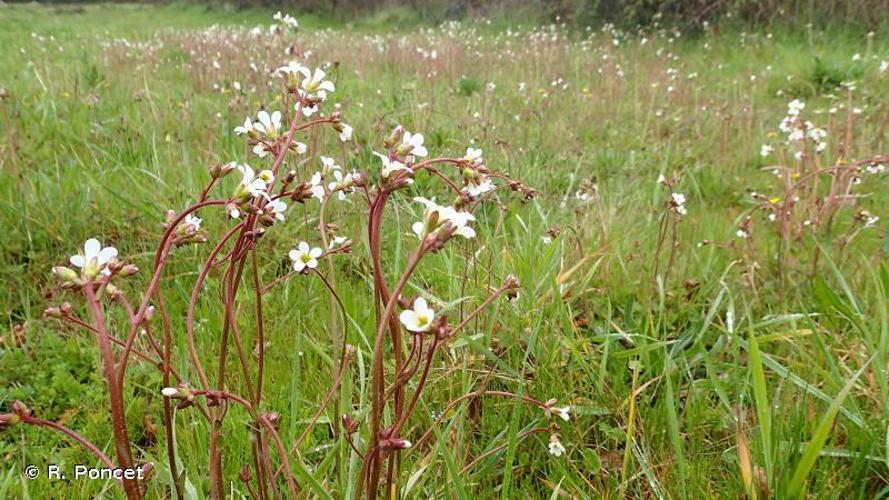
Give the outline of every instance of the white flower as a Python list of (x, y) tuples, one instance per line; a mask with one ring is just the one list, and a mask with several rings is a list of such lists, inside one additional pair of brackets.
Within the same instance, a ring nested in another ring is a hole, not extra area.
[(316, 68), (312, 74), (308, 68), (302, 67), (299, 72), (305, 77), (302, 83), (302, 87), (310, 97), (316, 97), (321, 100), (326, 100), (327, 96), (327, 92), (334, 92), (335, 86), (330, 80), (325, 80), (326, 74), (321, 68)]
[(310, 180), (311, 184), (311, 188), (312, 196), (319, 200), (323, 200), (326, 193), (321, 181), (322, 180), (322, 176), (320, 172), (315, 172)]
[(252, 149), (253, 153), (260, 158), (264, 158), (269, 152), (264, 143), (256, 143)]
[(406, 167), (402, 162), (395, 160), (390, 160), (388, 156), (376, 152), (372, 152), (381, 159), (383, 164), (382, 171), (381, 175), (384, 179), (389, 177), (390, 174), (397, 171), (405, 169)]
[(84, 245), (82, 254), (71, 256), (69, 260), (72, 265), (85, 270), (89, 269), (94, 272), (101, 272), (105, 275), (109, 275), (110, 271), (105, 267), (109, 262), (118, 255), (117, 249), (113, 247), (102, 247), (101, 243), (95, 238), (91, 238), (86, 241)]
[(687, 214), (687, 211), (685, 207), (686, 197), (681, 193), (677, 193), (673, 192), (675, 193), (671, 193), (670, 208), (676, 213), (683, 216)]
[(186, 231), (194, 232), (195, 234), (199, 230), (202, 223), (202, 219), (197, 217), (192, 214), (188, 214), (183, 221), (183, 225), (186, 229)]
[(553, 434), (552, 433), (548, 447), (549, 453), (555, 457), (559, 457), (567, 451), (565, 449), (557, 435)]
[(333, 158), (324, 156), (319, 156), (322, 163), (322, 172), (327, 173), (331, 171), (331, 170), (336, 171), (340, 170), (342, 168), (337, 164)]
[(489, 178), (485, 177), (482, 181), (477, 184), (469, 183), (466, 188), (469, 194), (474, 198), (476, 198), (483, 194), (493, 190), (495, 186)]
[(805, 103), (797, 99), (795, 99), (788, 104), (788, 116), (798, 116), (805, 107)]
[(288, 255), (293, 262), (293, 269), (297, 272), (302, 272), (306, 269), (313, 269), (317, 267), (318, 263), (317, 259), (323, 252), (319, 247), (311, 248), (307, 242), (304, 241), (299, 243), (297, 249), (291, 250)]
[(277, 110), (270, 115), (266, 110), (261, 110), (257, 115), (259, 122), (253, 124), (254, 129), (260, 133), (266, 135), (271, 138), (277, 137), (281, 126), (281, 113)]
[(749, 233), (743, 229), (738, 229), (736, 232), (737, 237), (742, 238), (740, 239), (745, 239), (749, 238)]
[(296, 61), (291, 61), (286, 65), (278, 68), (278, 72), (282, 73), (286, 75), (295, 74), (300, 74), (303, 72), (304, 66)]
[(346, 193), (347, 189), (343, 188), (344, 189), (337, 189), (343, 187), (345, 178), (345, 184), (351, 182), (352, 176), (353, 175), (349, 174), (344, 178), (343, 174), (338, 170), (334, 170), (333, 174), (335, 181), (328, 184), (328, 190), (332, 192), (337, 190), (338, 199), (342, 201), (346, 199)]
[(428, 156), (428, 151), (424, 145), (424, 139), (423, 135), (419, 133), (415, 134), (405, 131), (402, 137), (402, 144), (399, 149), (405, 154), (411, 154), (415, 156), (424, 157)]
[(267, 191), (267, 185), (272, 179), (272, 173), (268, 170), (262, 170), (258, 176), (248, 164), (238, 165), (237, 169), (242, 173), (242, 178), (235, 196), (236, 198), (253, 197), (268, 197)]
[(476, 220), (471, 213), (458, 211), (452, 207), (438, 205), (432, 200), (420, 197), (417, 197), (413, 200), (426, 206), (424, 216), (424, 220), (416, 222), (412, 225), (412, 229), (421, 239), (432, 233), (448, 221), (454, 228), (454, 234), (461, 236), (468, 239), (475, 237), (476, 233), (467, 223)]
[(879, 68), (879, 72), (881, 75), (886, 74), (889, 70), (889, 60), (883, 60), (885, 61), (881, 61)]
[(482, 149), (471, 148), (467, 148), (465, 157), (463, 158), (473, 164), (478, 165), (483, 163), (482, 154)]
[(179, 392), (177, 388), (173, 387), (165, 387), (167, 388), (163, 388), (161, 392), (163, 396), (171, 398), (177, 396)]
[(399, 318), (404, 327), (410, 331), (417, 332), (424, 332), (428, 330), (435, 316), (434, 312), (428, 305), (424, 298), (420, 297), (414, 301), (413, 308), (402, 311)]
[(248, 135), (252, 132), (256, 132), (254, 128), (253, 123), (248, 116), (245, 120), (243, 125), (235, 128), (234, 131), (237, 135)]
[(344, 244), (348, 239), (346, 237), (342, 236), (335, 236), (329, 243), (328, 245), (328, 249), (331, 250), (337, 248), (338, 248)]
[(277, 220), (281, 221), (285, 220), (284, 212), (286, 211), (287, 206), (284, 202), (278, 199), (266, 203), (266, 208)]
[(768, 157), (773, 151), (773, 147), (767, 144), (763, 144), (761, 147), (760, 151), (760, 155), (763, 157)]
[(342, 129), (339, 134), (340, 139), (342, 142), (346, 142), (350, 140), (352, 136), (353, 129), (350, 125), (346, 124), (342, 124)]

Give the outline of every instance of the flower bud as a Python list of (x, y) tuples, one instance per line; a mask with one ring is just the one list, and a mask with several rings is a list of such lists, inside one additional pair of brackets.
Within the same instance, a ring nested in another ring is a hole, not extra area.
[(394, 147), (399, 144), (404, 133), (404, 128), (399, 125), (392, 132), (384, 141), (383, 144), (386, 149), (390, 149)]
[(109, 298), (114, 299), (118, 298), (123, 296), (123, 292), (117, 287), (110, 283), (108, 283), (105, 288)]
[(15, 413), (0, 413), (0, 430), (2, 430), (13, 426), (17, 424), (21, 421), (21, 417)]
[(140, 271), (137, 266), (133, 264), (125, 264), (120, 270), (118, 274), (122, 277), (126, 277), (134, 275)]
[(64, 316), (62, 313), (60, 308), (55, 306), (47, 308), (44, 312), (44, 316), (52, 318), (61, 318)]
[(347, 414), (342, 414), (342, 424), (344, 429), (346, 433), (350, 435), (355, 433), (360, 425), (360, 423), (354, 420)]
[(73, 270), (67, 267), (61, 266), (57, 266), (52, 268), (52, 273), (63, 282), (71, 282), (78, 278), (78, 274)]
[(71, 314), (73, 307), (69, 302), (64, 302), (60, 305), (60, 309), (62, 313), (62, 314), (66, 316)]

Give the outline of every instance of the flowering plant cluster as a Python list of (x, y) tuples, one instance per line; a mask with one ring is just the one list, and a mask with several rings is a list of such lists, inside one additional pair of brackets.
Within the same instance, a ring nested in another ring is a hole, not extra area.
[[(425, 297), (406, 297), (408, 283), (423, 259), (445, 248), (455, 238), (470, 240), (479, 237), (474, 210), (500, 190), (511, 190), (530, 200), (535, 190), (489, 167), (480, 149), (469, 147), (462, 156), (432, 157), (422, 134), (397, 126), (373, 154), (370, 166), (349, 171), (332, 158), (318, 154), (298, 139), (320, 127), (328, 127), (342, 143), (352, 141), (353, 130), (338, 113), (323, 114), (323, 106), (336, 87), (323, 70), (292, 61), (278, 70), (286, 91), (282, 109), (259, 111), (233, 130), (248, 143), (250, 157), (210, 167), (208, 181), (193, 204), (181, 211), (167, 211), (146, 290), (139, 294), (126, 293), (123, 280), (140, 272), (115, 249), (91, 238), (62, 266), (52, 268), (60, 287), (83, 296), (90, 318), (82, 320), (77, 307), (67, 302), (47, 309), (47, 316), (78, 326), (96, 336), (109, 396), (114, 459), (68, 427), (36, 418), (21, 401), (13, 404), (11, 413), (0, 414), (0, 428), (25, 423), (53, 428), (73, 438), (110, 467), (133, 468), (140, 459), (129, 436), (124, 389), (129, 362), (135, 358), (159, 366), (163, 379), (162, 395), (168, 466), (172, 479), (171, 494), (184, 497), (184, 472), (177, 463), (173, 413), (188, 410), (193, 417), (206, 419), (209, 426), (208, 473), (210, 496), (217, 499), (227, 495), (223, 467), (222, 426), (231, 406), (239, 406), (249, 415), (253, 460), (240, 477), (252, 494), (265, 499), (284, 487), (292, 497), (313, 486), (299, 481), (292, 463), (307, 435), (336, 396), (357, 351), (348, 341), (348, 323), (334, 313), (344, 307), (337, 292), (335, 259), (355, 246), (327, 218), (327, 206), (348, 199), (364, 214), (369, 259), (372, 270), (376, 329), (370, 341), (370, 388), (361, 397), (368, 407), (342, 413), (338, 439), (346, 440), (363, 467), (354, 480), (357, 493), (375, 497), (385, 476), (390, 492), (400, 480), (398, 453), (429, 439), (431, 428), (414, 445), (404, 428), (414, 413), (438, 353), (499, 297), (517, 298), (519, 281), (509, 275), (474, 310), (454, 316)], [(263, 298), (282, 282), (291, 279), (318, 279), (329, 291), (331, 345), (339, 363), (327, 395), (301, 436), (288, 446), (278, 432), (283, 416), (264, 402), (266, 339), (275, 336), (263, 314)], [(412, 223), (413, 249), (403, 269), (384, 269), (380, 258), (387, 203), (395, 196), (410, 190), (419, 175), (440, 179), (449, 191), (450, 204), (431, 197), (412, 197), (422, 208), (422, 216)], [(185, 308), (184, 331), (188, 359), (176, 359), (177, 323), (163, 297), (164, 272), (176, 248), (210, 242)], [(264, 236), (271, 231), (286, 231), (288, 208), (299, 203), (316, 214), (318, 222), (309, 235), (294, 240), (288, 253), (289, 270), (272, 278), (263, 274)], [(198, 349), (195, 312), (210, 277), (219, 277), (221, 293), (215, 303), (223, 323), (212, 359)], [(465, 395), (450, 404), (481, 396), (514, 397), (543, 410), (553, 423), (535, 432), (551, 432), (548, 450), (554, 457), (565, 453), (555, 420), (569, 421), (570, 407), (504, 392), (484, 391)], [(119, 481), (128, 498), (139, 498), (147, 494), (147, 484), (125, 477)], [(228, 223), (220, 234), (210, 234), (199, 215), (209, 211)], [(243, 324), (249, 322), (255, 334), (253, 356), (247, 355)], [(235, 371), (247, 393), (232, 392), (230, 358), (236, 359)], [(296, 19), (278, 13), (276, 29), (297, 27)], [(111, 308), (119, 308), (128, 319), (123, 325), (115, 324)], [(228, 190), (224, 185), (230, 174), (237, 178)]]

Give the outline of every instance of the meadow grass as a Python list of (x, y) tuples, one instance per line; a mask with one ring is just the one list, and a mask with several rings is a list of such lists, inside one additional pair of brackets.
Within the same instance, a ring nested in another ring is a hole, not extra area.
[[(433, 27), (397, 25), (385, 17), (349, 26), (303, 16), (299, 32), (280, 39), (276, 52), (251, 43), (246, 30), (270, 22), (269, 11), (233, 11), (177, 6), (0, 7), (0, 87), (9, 92), (1, 101), (0, 306), (8, 322), (0, 340), (0, 411), (21, 399), (41, 417), (64, 422), (111, 453), (106, 397), (94, 340), (41, 314), (63, 299), (49, 272), (94, 235), (148, 270), (166, 209), (182, 210), (206, 182), (208, 165), (249, 157), (233, 128), (258, 109), (280, 103), (280, 81), (267, 74), (290, 59), (330, 65), (340, 112), (355, 129), (355, 147), (324, 135), (312, 136), (312, 147), (332, 147), (344, 167), (378, 169), (371, 152), (396, 124), (425, 133), (430, 151), (461, 155), (467, 145), (483, 148), (488, 163), (539, 190), (529, 204), (504, 196), (477, 213), (478, 242), (453, 244), (426, 262), (407, 292), (424, 294), (445, 311), (469, 310), (510, 272), (524, 285), (517, 302), (498, 302), (438, 360), (406, 437), (417, 439), (447, 402), (475, 390), (504, 390), (571, 405), (572, 421), (560, 427), (566, 456), (547, 454), (548, 435), (522, 432), (547, 424), (544, 413), (509, 399), (479, 399), (457, 407), (437, 428), (434, 439), (404, 455), (402, 488), (406, 497), (490, 498), (547, 497), (883, 497), (889, 492), (887, 423), (889, 312), (886, 223), (887, 173), (865, 175), (834, 218), (784, 241), (754, 193), (781, 198), (785, 186), (769, 167), (794, 162), (777, 127), (793, 97), (806, 101), (805, 116), (828, 132), (823, 165), (861, 160), (886, 152), (889, 79), (878, 67), (889, 55), (886, 34), (850, 30), (707, 30), (693, 34), (664, 29), (631, 34), (557, 26), (525, 27), (479, 21)], [(327, 291), (317, 280), (288, 280), (265, 303), (270, 341), (265, 406), (282, 414), (281, 435), (288, 444), (297, 438), (325, 395), (337, 355), (331, 351)], [(21, 472), (27, 465), (92, 463), (93, 457), (55, 433), (22, 425), (0, 434), (0, 498), (122, 496), (114, 482), (26, 480)], [(356, 241), (356, 250), (338, 261), (339, 289), (358, 356), (339, 398), (359, 415), (365, 410), (374, 323), (365, 236), (353, 206), (344, 202), (331, 208), (342, 232)], [(165, 466), (159, 373), (152, 365), (133, 363), (127, 389), (127, 416), (140, 461), (155, 462), (152, 496), (161, 496), (171, 483)], [(340, 416), (328, 410), (295, 461), (299, 479), (347, 498), (354, 470), (331, 467), (346, 445), (332, 436)], [(189, 373), (181, 321), (204, 246), (177, 249), (163, 282), (174, 323), (177, 370)], [(206, 496), (208, 424), (179, 411), (175, 434), (190, 496)], [(225, 423), (226, 476), (232, 497), (248, 495), (237, 474), (251, 460), (247, 415), (234, 408)], [(286, 254), (317, 222), (312, 211), (296, 204), (289, 213), (286, 231), (266, 235), (274, 259), (261, 263), (269, 277), (286, 272)], [(418, 207), (404, 194), (396, 197), (383, 259), (393, 270), (404, 266)], [(199, 305), (198, 346), (212, 353), (222, 319)], [(688, 214), (679, 218), (664, 208), (672, 192), (685, 193)], [(856, 217), (861, 209), (884, 217), (866, 229)], [(410, 194), (428, 193), (433, 183), (419, 177)], [(210, 233), (223, 228), (223, 217), (205, 217)], [(765, 142), (777, 149), (769, 158), (759, 154)], [(657, 180), (661, 174), (674, 185), (667, 191)]]

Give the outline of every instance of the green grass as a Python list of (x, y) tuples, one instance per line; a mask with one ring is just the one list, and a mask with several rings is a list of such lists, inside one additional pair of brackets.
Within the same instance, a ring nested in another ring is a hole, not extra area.
[[(539, 196), (526, 205), (506, 195), (477, 214), (477, 241), (453, 244), (425, 262), (405, 295), (424, 294), (456, 318), (463, 298), (470, 308), (510, 272), (524, 284), (519, 302), (501, 302), (439, 358), (406, 438), (418, 438), (448, 401), (475, 390), (498, 389), (571, 405), (573, 417), (560, 431), (568, 456), (550, 457), (546, 432), (519, 439), (524, 430), (547, 425), (543, 412), (504, 398), (461, 405), (437, 428), (435, 440), (405, 456), (401, 477), (410, 497), (486, 498), (601, 497), (737, 498), (745, 491), (738, 439), (747, 444), (757, 497), (879, 497), (889, 493), (886, 423), (889, 416), (889, 266), (886, 262), (887, 174), (866, 176), (830, 229), (801, 233), (782, 269), (774, 257), (782, 250), (773, 225), (755, 211), (752, 240), (735, 237), (742, 215), (756, 206), (748, 191), (781, 197), (783, 189), (758, 153), (761, 143), (780, 144), (778, 125), (792, 97), (807, 100), (806, 117), (829, 130), (828, 162), (844, 147), (851, 160), (886, 153), (889, 76), (879, 76), (879, 61), (889, 59), (886, 33), (828, 32), (719, 32), (673, 39), (669, 33), (623, 38), (617, 48), (608, 34), (557, 30), (513, 35), (497, 22), (419, 29), (405, 13), (382, 15), (348, 26), (300, 15), (301, 30), (269, 50), (245, 37), (246, 29), (271, 22), (270, 13), (173, 6), (0, 7), (0, 86), (10, 93), (0, 104), (0, 281), (0, 309), (7, 320), (0, 342), (0, 413), (19, 398), (43, 418), (61, 421), (112, 453), (105, 391), (93, 338), (41, 317), (43, 309), (67, 299), (87, 318), (82, 302), (56, 289), (50, 273), (92, 235), (112, 244), (144, 271), (121, 287), (134, 301), (145, 286), (165, 209), (183, 209), (206, 182), (209, 164), (248, 157), (232, 129), (261, 107), (280, 106), (279, 81), (264, 74), (289, 60), (283, 49), (291, 44), (314, 65), (335, 61), (336, 101), (362, 148), (355, 154), (326, 132), (317, 136), (319, 151), (332, 151), (345, 167), (377, 170), (380, 141), (396, 123), (425, 134), (431, 154), (460, 155), (470, 143), (483, 149), (489, 165), (538, 188)], [(336, 354), (331, 352), (326, 290), (317, 280), (292, 279), (269, 295), (265, 305), (270, 341), (265, 409), (282, 413), (281, 434), (287, 444), (297, 438), (324, 396)], [(20, 473), (27, 465), (92, 463), (92, 459), (72, 443), (46, 430), (18, 426), (0, 435), (0, 498), (121, 496), (115, 485), (103, 482), (27, 480)], [(374, 320), (364, 231), (357, 201), (334, 205), (331, 216), (357, 244), (352, 254), (337, 259), (338, 283), (359, 357), (341, 392), (356, 418), (366, 412)], [(158, 371), (134, 362), (126, 387), (130, 430), (141, 460), (156, 463), (153, 497), (168, 488)], [(354, 470), (337, 470), (331, 457), (347, 450), (331, 433), (340, 416), (328, 411), (295, 461), (300, 481), (346, 497)], [(420, 177), (410, 191), (397, 194), (386, 218), (384, 260), (394, 277), (412, 247), (409, 225), (420, 214), (410, 195), (446, 195), (438, 182)], [(196, 497), (207, 495), (208, 425), (187, 409), (175, 417), (179, 459)], [(655, 182), (659, 174), (679, 179), (675, 191), (687, 194), (689, 215), (678, 223), (674, 260), (668, 274), (669, 238), (655, 279), (651, 269), (666, 192)], [(313, 209), (294, 206), (285, 225), (264, 237), (263, 275), (280, 274), (287, 250), (312, 235)], [(180, 319), (206, 246), (177, 249), (162, 285), (174, 319)], [(248, 494), (236, 475), (251, 460), (247, 414), (234, 408), (225, 423), (226, 477), (235, 496)], [(198, 305), (198, 345), (210, 364), (221, 322), (208, 300)], [(844, 246), (859, 207), (884, 217)], [(850, 142), (846, 143), (847, 92), (837, 85), (855, 79), (852, 106), (859, 108)], [(177, 369), (189, 375), (182, 319), (174, 324)], [(219, 213), (205, 214), (207, 232), (217, 236), (227, 223)], [(598, 195), (584, 203), (574, 193), (594, 182)], [(502, 450), (459, 474), (476, 456), (502, 446)], [(550, 228), (559, 235), (548, 245), (540, 240)]]

